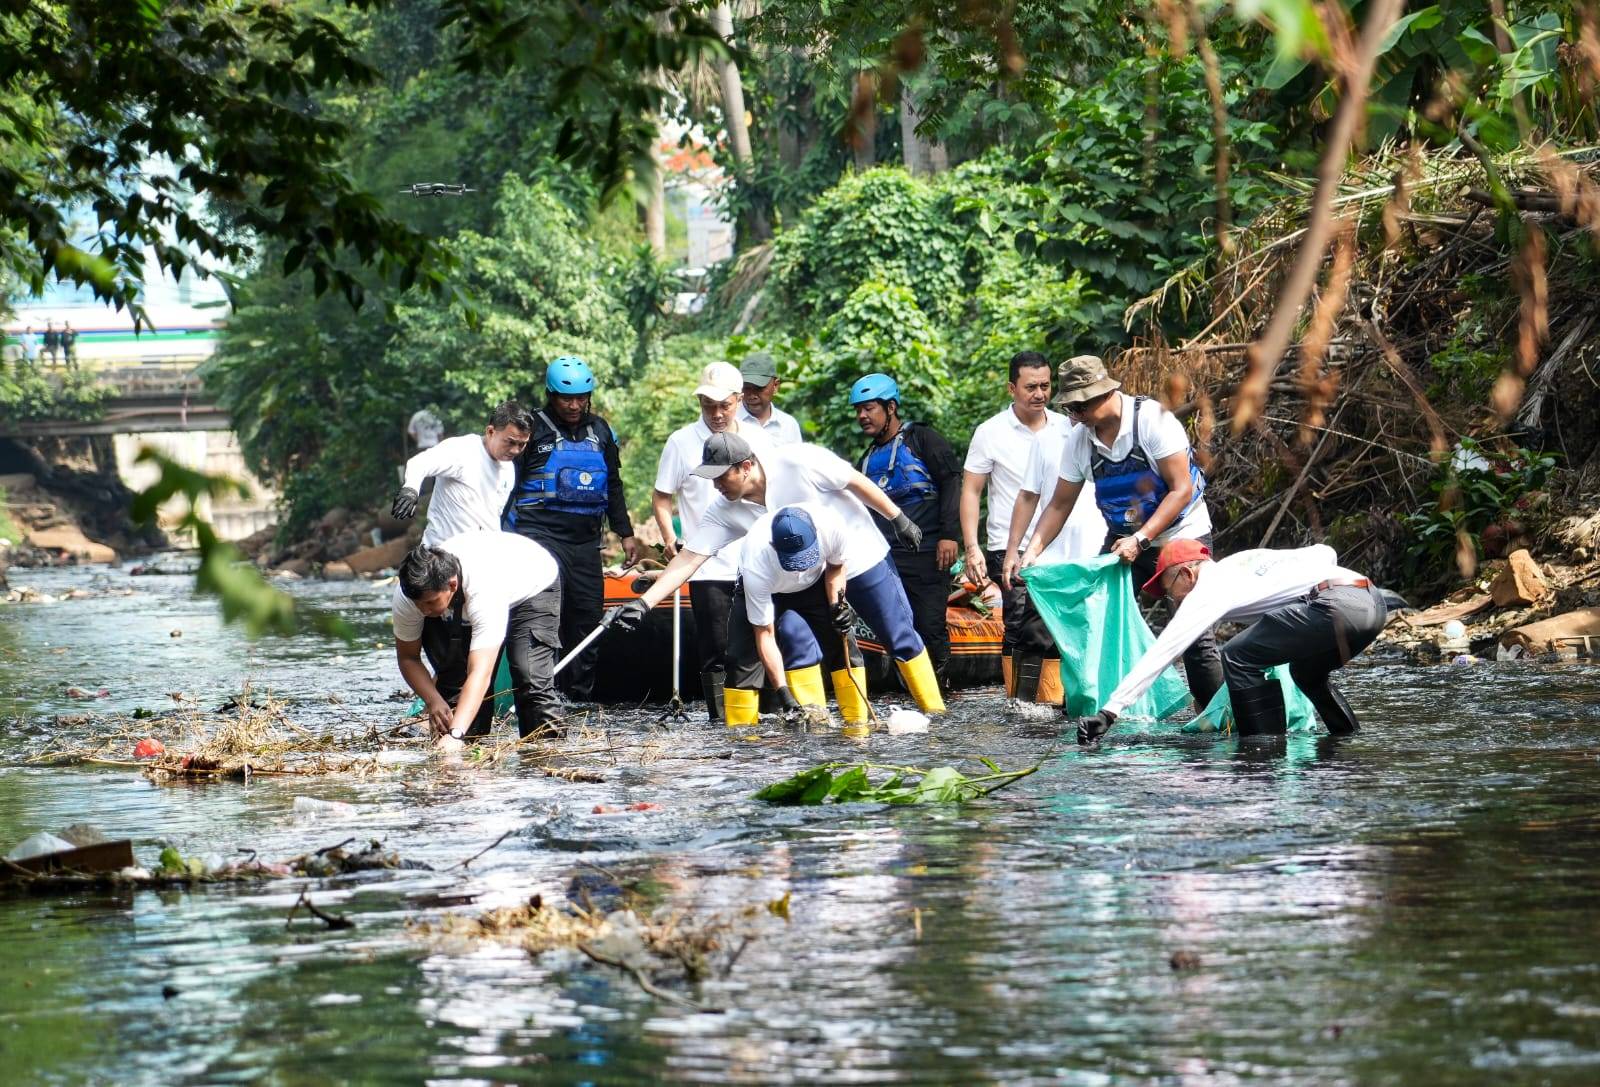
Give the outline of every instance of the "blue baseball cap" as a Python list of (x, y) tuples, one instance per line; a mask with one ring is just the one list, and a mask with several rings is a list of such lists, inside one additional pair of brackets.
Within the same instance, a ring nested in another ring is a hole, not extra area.
[(811, 516), (803, 509), (789, 507), (781, 510), (774, 516), (772, 527), (772, 542), (782, 568), (789, 572), (801, 572), (816, 566), (820, 560), (820, 548), (815, 527)]

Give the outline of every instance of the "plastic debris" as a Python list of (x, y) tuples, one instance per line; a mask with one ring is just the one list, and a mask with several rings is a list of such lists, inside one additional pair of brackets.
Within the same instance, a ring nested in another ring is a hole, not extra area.
[(106, 698), (110, 696), (109, 689), (102, 687), (92, 692), (76, 687), (68, 687), (65, 693), (67, 697), (80, 700)]
[(147, 737), (137, 742), (133, 750), (134, 759), (141, 759), (154, 758), (165, 754), (165, 746), (160, 740), (153, 737)]
[(358, 809), (353, 805), (345, 802), (324, 800), (305, 796), (296, 796), (293, 801), (292, 810), (298, 816), (352, 816), (358, 814)]
[(75, 848), (73, 844), (47, 831), (40, 831), (26, 838), (9, 852), (4, 859), (14, 862), (71, 850)]
[(925, 733), (929, 731), (930, 718), (920, 711), (904, 708), (896, 708), (889, 716), (886, 722), (888, 734), (895, 735)]

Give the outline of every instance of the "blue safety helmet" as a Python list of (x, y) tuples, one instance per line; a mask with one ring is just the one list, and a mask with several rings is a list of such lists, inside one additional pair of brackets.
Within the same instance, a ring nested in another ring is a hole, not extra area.
[(596, 385), (595, 377), (585, 361), (575, 356), (562, 356), (552, 361), (547, 368), (545, 386), (547, 391), (562, 395), (579, 395), (592, 393)]
[(850, 396), (850, 405), (854, 406), (866, 401), (879, 400), (884, 401), (893, 400), (898, 401), (900, 396), (898, 385), (894, 379), (883, 373), (871, 373), (859, 379), (852, 388)]

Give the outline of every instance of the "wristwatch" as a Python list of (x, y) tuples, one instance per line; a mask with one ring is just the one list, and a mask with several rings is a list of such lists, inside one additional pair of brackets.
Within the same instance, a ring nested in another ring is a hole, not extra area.
[(1135, 532), (1132, 537), (1136, 542), (1140, 552), (1147, 551), (1152, 545), (1152, 540), (1144, 536), (1142, 532)]

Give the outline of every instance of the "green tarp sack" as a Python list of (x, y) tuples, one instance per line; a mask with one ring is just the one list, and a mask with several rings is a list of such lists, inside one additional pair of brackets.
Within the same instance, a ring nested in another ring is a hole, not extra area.
[[(494, 713), (496, 717), (502, 716), (514, 707), (514, 701), (508, 659), (502, 652), (491, 688), (494, 693)], [(414, 699), (407, 711), (407, 716), (416, 716), (426, 712), (422, 699), (419, 697)]]
[[(1066, 713), (1072, 717), (1094, 715), (1139, 659), (1156, 641), (1139, 610), (1126, 564), (1112, 554), (1029, 568), (1022, 572), (1034, 603), (1061, 652), (1061, 679), (1066, 695)], [(1187, 685), (1174, 668), (1168, 667), (1135, 703), (1124, 710), (1119, 718), (1162, 722), (1174, 718), (1192, 703)], [(1286, 668), (1277, 667), (1266, 673), (1283, 684), (1290, 731), (1312, 729), (1316, 720), (1313, 707), (1288, 676)], [(1182, 725), (1184, 732), (1227, 731), (1233, 722), (1225, 685), (1202, 713)]]

